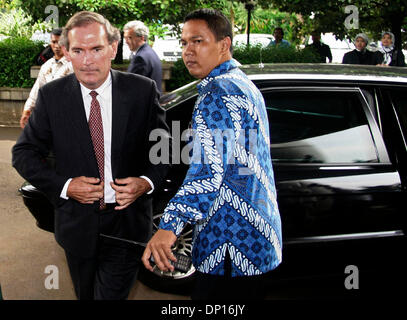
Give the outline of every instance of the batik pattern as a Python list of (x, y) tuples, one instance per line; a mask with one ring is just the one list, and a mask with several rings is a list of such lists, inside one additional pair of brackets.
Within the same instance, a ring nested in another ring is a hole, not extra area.
[(177, 193), (170, 201), (164, 212), (159, 227), (166, 230), (171, 230), (178, 236), (187, 223), (194, 225), (193, 262), (198, 271), (209, 274), (223, 275), (225, 256), (228, 252), (232, 262), (232, 276), (257, 275), (270, 271), (279, 265), (282, 260), (281, 222), (278, 207), (270, 151), (270, 141), (267, 115), (263, 98), (260, 92), (244, 73), (239, 70), (234, 61), (230, 60), (220, 65), (198, 84), (199, 95), (193, 112), (192, 127), (193, 134), (191, 163), (185, 179)]

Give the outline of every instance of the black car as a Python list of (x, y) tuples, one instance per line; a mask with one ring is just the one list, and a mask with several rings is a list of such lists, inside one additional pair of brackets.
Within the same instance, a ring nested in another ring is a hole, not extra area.
[[(381, 280), (386, 282), (386, 275), (394, 274), (406, 266), (402, 257), (406, 244), (406, 210), (403, 201), (407, 194), (407, 70), (402, 68), (387, 68), (372, 66), (316, 64), (276, 64), (260, 66), (249, 65), (241, 67), (261, 91), (265, 100), (270, 125), (271, 151), (283, 231), (283, 262), (273, 273), (273, 278), (295, 279), (302, 277), (329, 275), (342, 275), (342, 284), (349, 266), (355, 267), (363, 274), (373, 274), (373, 282), (377, 280), (378, 269), (382, 276)], [(196, 81), (162, 97), (161, 104), (167, 111), (167, 121), (174, 138), (188, 128), (197, 94)], [(181, 185), (188, 166), (180, 160), (172, 168), (163, 187), (154, 194), (154, 222), (156, 227), (165, 206)], [(36, 218), (40, 227), (49, 231), (53, 230), (53, 209), (40, 192), (28, 184), (21, 189), (25, 204)], [(194, 270), (193, 265), (188, 272), (163, 273), (158, 270), (155, 274), (148, 272), (142, 272), (141, 280), (150, 286), (163, 291), (170, 291), (192, 282)], [(179, 252), (190, 255), (192, 247), (192, 228), (187, 228), (178, 240), (176, 245)], [(182, 150), (186, 143), (178, 138), (179, 143), (172, 146)]]

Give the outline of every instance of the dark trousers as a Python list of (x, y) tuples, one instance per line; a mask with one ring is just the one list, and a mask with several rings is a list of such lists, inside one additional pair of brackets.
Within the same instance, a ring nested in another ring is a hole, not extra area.
[[(136, 279), (141, 263), (141, 257), (144, 248), (124, 242), (100, 237), (98, 251), (95, 257), (88, 259), (76, 256), (69, 252), (65, 251), (70, 272), (76, 295), (79, 300), (123, 300), (127, 298), (130, 290)], [(113, 210), (107, 210), (102, 212), (100, 221), (101, 233), (106, 233), (109, 235), (118, 235), (115, 231), (117, 225), (116, 216), (119, 217), (117, 212)]]
[(254, 276), (231, 277), (231, 260), (229, 254), (226, 252), (225, 263), (225, 269), (224, 276), (205, 274), (198, 271), (196, 273), (195, 287), (194, 288), (191, 297), (192, 300), (232, 300), (236, 301), (243, 300), (263, 300), (266, 294), (266, 290), (268, 273)]

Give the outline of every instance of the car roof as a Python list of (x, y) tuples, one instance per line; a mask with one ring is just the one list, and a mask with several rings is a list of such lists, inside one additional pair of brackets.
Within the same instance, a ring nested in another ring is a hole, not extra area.
[(281, 63), (279, 64), (265, 64), (260, 67), (259, 64), (243, 65), (238, 67), (243, 71), (253, 80), (259, 79), (330, 79), (353, 80), (386, 81), (407, 83), (407, 68), (397, 67), (382, 67), (366, 65), (325, 64), (327, 63), (316, 64), (290, 63)]
[[(385, 67), (357, 65), (329, 64), (304, 64), (283, 63), (279, 64), (264, 64), (260, 66), (258, 64), (244, 65), (238, 67), (247, 74), (252, 81), (271, 80), (279, 81), (286, 80), (311, 80), (315, 81), (322, 80), (334, 81), (359, 82), (394, 83), (403, 85), (407, 85), (407, 68), (395, 67)], [(182, 102), (197, 94), (196, 84), (200, 81), (197, 80), (162, 96), (160, 103), (165, 109), (169, 109), (174, 105)]]

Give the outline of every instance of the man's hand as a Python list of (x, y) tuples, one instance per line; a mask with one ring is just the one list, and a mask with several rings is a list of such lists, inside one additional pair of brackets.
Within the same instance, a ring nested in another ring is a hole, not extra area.
[(142, 261), (144, 265), (148, 270), (153, 271), (153, 269), (149, 261), (151, 254), (154, 257), (155, 263), (160, 270), (165, 271), (174, 271), (174, 268), (169, 261), (170, 260), (175, 262), (176, 259), (172, 252), (171, 247), (175, 242), (177, 238), (175, 234), (171, 231), (159, 229), (148, 243), (142, 257)]
[(122, 179), (115, 179), (115, 182), (111, 182), (111, 187), (115, 190), (116, 202), (120, 205), (115, 207), (115, 210), (121, 210), (128, 207), (132, 203), (139, 197), (150, 190), (151, 190), (151, 186), (145, 179), (136, 177), (129, 177)]
[(100, 183), (100, 179), (98, 178), (88, 177), (83, 176), (77, 177), (72, 179), (68, 185), (67, 194), (68, 197), (74, 199), (83, 204), (91, 204), (96, 201), (97, 201), (104, 196), (104, 182)]
[(23, 129), (27, 123), (29, 118), (31, 114), (31, 111), (29, 110), (24, 110), (20, 119), (20, 127)]

